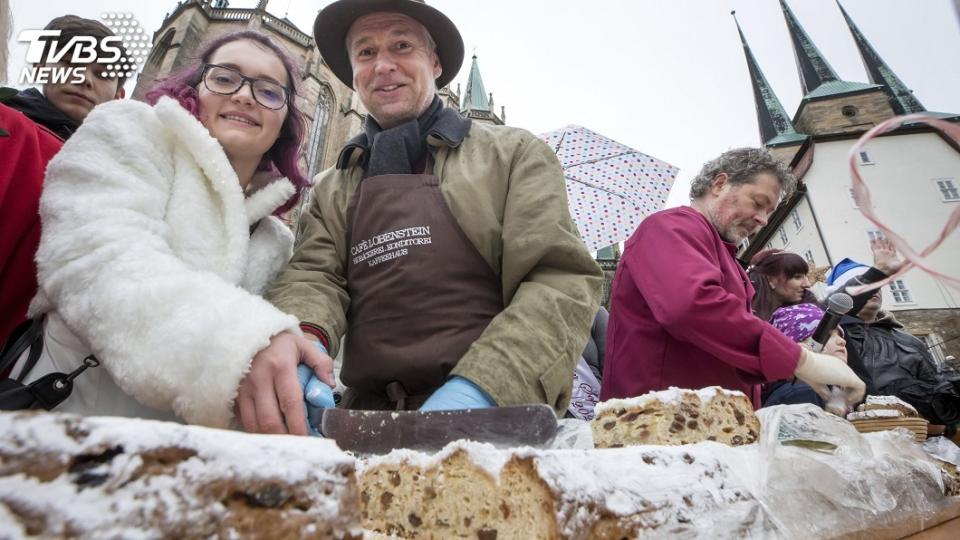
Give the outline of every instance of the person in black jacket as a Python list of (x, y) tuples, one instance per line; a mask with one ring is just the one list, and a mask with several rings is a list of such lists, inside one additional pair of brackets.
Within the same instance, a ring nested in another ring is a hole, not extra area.
[[(49, 61), (51, 50), (49, 43), (43, 55), (45, 62), (37, 67), (66, 68), (85, 67), (84, 82), (74, 82), (73, 77), (62, 83), (49, 82), (42, 86), (42, 91), (35, 88), (28, 88), (4, 100), (4, 104), (22, 113), (36, 123), (48, 129), (64, 141), (68, 139), (95, 106), (108, 101), (123, 98), (125, 77), (107, 77), (107, 67), (96, 63), (82, 64), (71, 63), (74, 51), (68, 51), (59, 62)], [(99, 44), (103, 38), (116, 36), (108, 27), (95, 20), (82, 18), (74, 15), (65, 15), (51, 20), (43, 30), (60, 30), (60, 35), (56, 38), (59, 45), (63, 46), (75, 37), (93, 37)]]
[(841, 321), (841, 327), (845, 330), (850, 361), (862, 363), (871, 378), (867, 385), (867, 394), (880, 395), (894, 395), (915, 407), (922, 417), (934, 424), (946, 426), (948, 434), (953, 433), (960, 422), (960, 374), (946, 365), (939, 365), (933, 358), (924, 342), (903, 330), (892, 314), (882, 311), (882, 296), (877, 288), (856, 316), (845, 316)]

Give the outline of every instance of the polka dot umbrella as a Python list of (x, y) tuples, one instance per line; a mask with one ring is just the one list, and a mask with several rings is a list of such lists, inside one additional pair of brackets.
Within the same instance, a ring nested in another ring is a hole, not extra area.
[(539, 136), (557, 153), (564, 171), (570, 212), (579, 229), (582, 238), (591, 252), (627, 240), (645, 217), (662, 209), (679, 169), (669, 164), (582, 127), (571, 125)]

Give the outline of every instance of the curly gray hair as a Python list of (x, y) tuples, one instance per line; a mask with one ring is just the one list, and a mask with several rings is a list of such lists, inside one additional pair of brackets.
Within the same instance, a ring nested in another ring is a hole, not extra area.
[(782, 199), (789, 198), (796, 188), (797, 180), (785, 165), (776, 159), (770, 151), (764, 148), (745, 147), (732, 149), (725, 152), (718, 157), (704, 164), (701, 170), (691, 183), (690, 194), (690, 199), (698, 199), (704, 196), (717, 176), (722, 173), (727, 173), (731, 184), (735, 185), (753, 182), (756, 175), (762, 173), (769, 173), (776, 177), (780, 185)]

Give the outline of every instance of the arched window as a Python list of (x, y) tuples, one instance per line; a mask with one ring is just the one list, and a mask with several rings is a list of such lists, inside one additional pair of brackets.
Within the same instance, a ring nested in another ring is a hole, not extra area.
[(328, 86), (321, 85), (314, 114), (312, 127), (308, 144), (308, 151), (309, 177), (312, 178), (320, 169), (322, 164), (329, 123), (333, 103), (332, 94)]

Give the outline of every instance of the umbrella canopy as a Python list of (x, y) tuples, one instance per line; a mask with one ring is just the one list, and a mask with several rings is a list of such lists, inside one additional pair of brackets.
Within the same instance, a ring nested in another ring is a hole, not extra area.
[(582, 127), (571, 125), (539, 136), (557, 153), (564, 171), (570, 212), (589, 250), (594, 251), (627, 240), (645, 217), (662, 209), (679, 169), (669, 164)]

